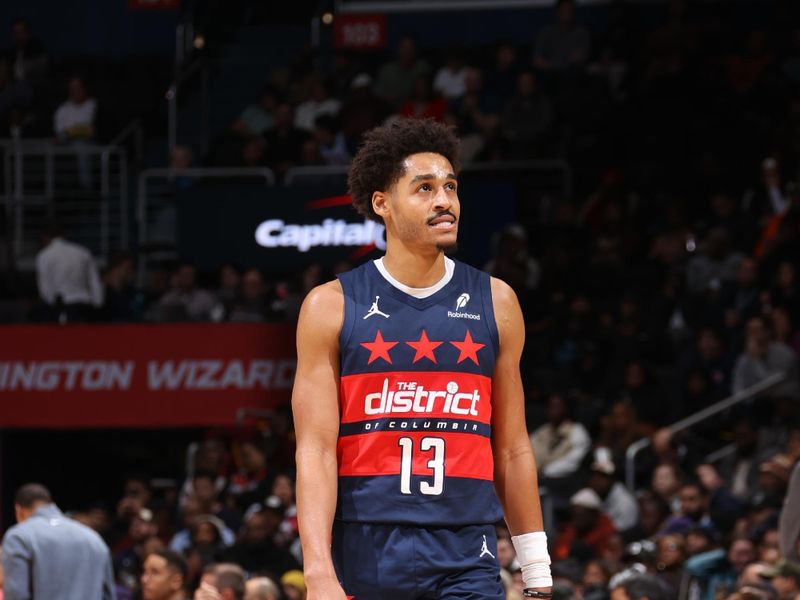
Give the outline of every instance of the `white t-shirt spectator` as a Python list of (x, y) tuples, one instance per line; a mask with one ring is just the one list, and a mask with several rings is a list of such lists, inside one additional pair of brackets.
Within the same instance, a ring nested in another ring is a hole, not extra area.
[(94, 98), (89, 98), (81, 103), (75, 103), (69, 100), (66, 101), (59, 106), (54, 115), (54, 129), (56, 136), (60, 139), (70, 140), (71, 139), (91, 139), (94, 126), (97, 104)]
[(467, 69), (463, 67), (457, 71), (453, 71), (449, 68), (445, 66), (438, 71), (434, 79), (433, 85), (433, 89), (438, 92), (445, 98), (449, 100), (462, 97), (466, 90), (465, 84)]
[(311, 131), (314, 129), (315, 120), (322, 115), (329, 115), (334, 116), (338, 114), (341, 107), (341, 102), (334, 98), (329, 98), (320, 102), (311, 100), (304, 102), (297, 106), (295, 113), (295, 127), (302, 130)]
[(103, 303), (103, 287), (94, 260), (87, 248), (60, 238), (55, 238), (36, 255), (36, 272), (40, 296), (45, 303), (53, 305), (59, 296), (65, 304), (90, 304), (99, 308)]

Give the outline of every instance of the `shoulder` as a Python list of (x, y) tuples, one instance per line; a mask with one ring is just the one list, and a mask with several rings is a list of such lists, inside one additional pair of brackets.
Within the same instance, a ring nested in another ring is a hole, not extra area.
[(514, 314), (520, 310), (517, 296), (512, 287), (502, 280), (495, 277), (490, 277), (492, 300), (494, 306), (496, 319), (500, 319), (509, 316), (509, 313)]
[(302, 305), (298, 324), (300, 328), (311, 326), (316, 330), (323, 332), (339, 331), (342, 323), (344, 308), (344, 293), (339, 280), (333, 280), (312, 289), (305, 298)]
[(27, 536), (29, 527), (26, 527), (24, 523), (20, 523), (13, 526), (8, 529), (2, 539), (2, 544), (7, 547), (8, 544), (13, 544), (22, 542)]

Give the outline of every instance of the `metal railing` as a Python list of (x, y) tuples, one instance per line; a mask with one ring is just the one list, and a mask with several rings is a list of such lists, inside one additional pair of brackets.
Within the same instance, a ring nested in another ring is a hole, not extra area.
[[(667, 428), (671, 434), (687, 429), (736, 405), (756, 397), (776, 387), (786, 380), (786, 373), (774, 373), (760, 382), (748, 388), (674, 423)], [(640, 439), (629, 446), (626, 451), (626, 463), (625, 472), (626, 484), (631, 491), (635, 488), (635, 463), (638, 453), (650, 445), (651, 441), (649, 437)]]
[(0, 152), (2, 164), (3, 186), (0, 202), (4, 204), (8, 220), (13, 262), (16, 268), (28, 270), (33, 268), (33, 259), (38, 249), (39, 235), (49, 221), (58, 221), (73, 240), (86, 246), (104, 263), (113, 247), (126, 250), (128, 244), (127, 197), (128, 189), (127, 154), (124, 147), (86, 143), (71, 145), (56, 143), (48, 139), (0, 139)]

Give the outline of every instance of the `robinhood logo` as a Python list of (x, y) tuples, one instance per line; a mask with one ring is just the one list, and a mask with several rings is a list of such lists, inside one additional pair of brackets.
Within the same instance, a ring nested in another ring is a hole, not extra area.
[(342, 219), (324, 219), (321, 224), (288, 224), (279, 219), (273, 219), (262, 222), (255, 231), (256, 242), (261, 246), (268, 248), (280, 248), (295, 247), (301, 252), (306, 252), (313, 247), (324, 246), (368, 246), (373, 245), (381, 250), (386, 250), (386, 244), (383, 236), (384, 226), (366, 219), (363, 223), (349, 223)]

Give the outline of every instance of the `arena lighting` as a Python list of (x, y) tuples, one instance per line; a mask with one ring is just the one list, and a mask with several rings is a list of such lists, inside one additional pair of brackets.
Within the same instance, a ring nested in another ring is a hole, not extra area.
[(334, 18), (332, 13), (330, 12), (326, 12), (321, 15), (321, 20), (324, 25), (328, 26), (332, 24)]

